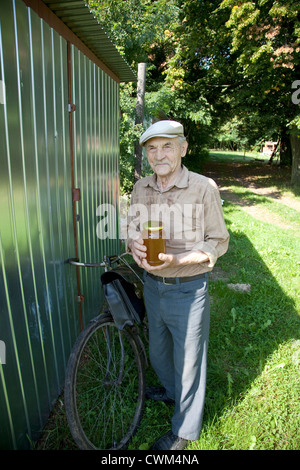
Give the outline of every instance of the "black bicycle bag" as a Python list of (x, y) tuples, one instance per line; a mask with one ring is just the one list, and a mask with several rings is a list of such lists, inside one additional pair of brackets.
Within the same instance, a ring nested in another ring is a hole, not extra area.
[(102, 274), (101, 279), (105, 297), (116, 325), (121, 330), (127, 325), (133, 325), (134, 323), (141, 324), (145, 315), (145, 305), (142, 296), (137, 294), (137, 288), (133, 283), (129, 282), (120, 274), (114, 271), (109, 271)]

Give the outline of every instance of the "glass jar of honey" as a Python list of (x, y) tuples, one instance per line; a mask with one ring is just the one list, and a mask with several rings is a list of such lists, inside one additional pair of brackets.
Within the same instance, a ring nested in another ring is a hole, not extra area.
[(165, 233), (163, 229), (163, 223), (156, 221), (149, 221), (145, 223), (144, 222), (143, 227), (142, 237), (147, 250), (147, 255), (146, 259), (149, 265), (153, 266), (157, 266), (163, 264), (163, 261), (159, 260), (158, 255), (160, 253), (165, 253)]

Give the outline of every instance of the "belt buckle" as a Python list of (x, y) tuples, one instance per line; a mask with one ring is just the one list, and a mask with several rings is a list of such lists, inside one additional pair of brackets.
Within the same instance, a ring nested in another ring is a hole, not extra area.
[(169, 283), (164, 280), (167, 278), (163, 277), (162, 276), (162, 280), (163, 284), (168, 285), (172, 285), (172, 283)]

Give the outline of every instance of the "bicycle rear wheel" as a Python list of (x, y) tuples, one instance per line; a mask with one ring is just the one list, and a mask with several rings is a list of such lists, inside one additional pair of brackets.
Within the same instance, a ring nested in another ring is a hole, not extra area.
[(136, 339), (130, 328), (127, 327), (121, 331), (117, 328), (110, 314), (102, 314), (90, 323), (77, 339), (69, 360), (66, 373), (65, 390), (65, 403), (68, 422), (72, 434), (80, 449), (113, 449), (118, 450), (126, 448), (131, 438), (137, 429), (141, 418), (144, 403), (145, 387), (144, 365), (143, 356)]

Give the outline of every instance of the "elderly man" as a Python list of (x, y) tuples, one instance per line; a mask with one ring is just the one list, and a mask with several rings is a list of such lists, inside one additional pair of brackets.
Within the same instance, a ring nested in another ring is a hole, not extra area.
[[(144, 295), (149, 325), (149, 351), (151, 363), (163, 387), (149, 387), (146, 397), (175, 404), (171, 430), (154, 443), (152, 450), (180, 450), (185, 448), (189, 440), (195, 440), (199, 438), (202, 423), (205, 393), (207, 352), (209, 332), (209, 304), (207, 278), (217, 259), (227, 251), (229, 235), (225, 226), (219, 192), (214, 181), (206, 177), (189, 171), (182, 163), (182, 158), (186, 155), (188, 144), (184, 136), (183, 126), (175, 121), (159, 121), (149, 127), (140, 138), (140, 144), (144, 146), (149, 163), (154, 173), (138, 181), (133, 188), (128, 219), (128, 234), (127, 247), (137, 264), (144, 268)], [(166, 234), (166, 251), (157, 255), (162, 264), (152, 266), (147, 261), (147, 249), (141, 235), (143, 221), (152, 216), (153, 212), (160, 215)]]

